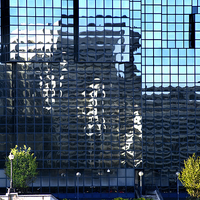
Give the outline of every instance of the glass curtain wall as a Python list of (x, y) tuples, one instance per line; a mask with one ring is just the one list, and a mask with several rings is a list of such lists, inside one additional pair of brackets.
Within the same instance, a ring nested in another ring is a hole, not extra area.
[(176, 192), (176, 172), (181, 170), (183, 166), (183, 161), (194, 153), (199, 154), (199, 85), (199, 68), (200, 42), (199, 31), (199, 10), (200, 2), (195, 0), (191, 1), (176, 0), (143, 0), (142, 4), (142, 94), (143, 100), (142, 104), (143, 140), (143, 154), (144, 158), (143, 163), (145, 170), (144, 175), (146, 184), (154, 184), (162, 187), (165, 192), (170, 190)]
[(32, 187), (33, 192), (40, 187), (40, 192), (65, 193), (75, 193), (76, 183), (76, 172), (81, 172), (81, 176), (79, 181), (81, 194), (96, 192), (107, 193), (134, 193), (134, 168), (142, 168), (142, 134), (141, 93), (141, 1), (117, 0), (73, 0), (35, 0), (31, 1), (21, 0), (10, 0), (8, 4), (2, 4), (9, 12), (3, 16), (2, 34), (3, 62), (1, 69), (2, 84), (0, 96), (0, 103), (1, 130), (1, 147), (0, 151), (1, 167), (4, 168), (4, 159), (14, 145), (22, 146), (25, 144), (31, 147), (37, 158), (40, 175)]

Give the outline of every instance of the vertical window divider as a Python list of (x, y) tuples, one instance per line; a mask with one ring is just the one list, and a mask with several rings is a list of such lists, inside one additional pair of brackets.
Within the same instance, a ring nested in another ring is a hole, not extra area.
[(74, 3), (73, 8), (74, 10), (74, 14), (73, 12), (74, 16), (74, 59), (76, 63), (78, 61), (79, 49), (78, 47), (79, 43), (79, 0), (75, 0), (73, 1)]

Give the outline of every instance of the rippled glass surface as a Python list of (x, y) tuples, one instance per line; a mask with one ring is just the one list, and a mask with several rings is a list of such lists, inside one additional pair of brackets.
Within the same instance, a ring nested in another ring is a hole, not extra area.
[[(32, 148), (38, 160), (38, 167), (41, 171), (40, 178), (45, 191), (45, 187), (52, 187), (59, 182), (59, 186), (67, 187), (68, 193), (73, 192), (76, 184), (75, 174), (79, 169), (82, 174), (80, 184), (82, 192), (123, 192), (133, 192), (135, 172), (133, 168), (141, 168), (143, 163), (142, 158), (142, 130), (141, 85), (141, 18), (140, 14), (141, 6), (140, 1), (136, 2), (125, 0), (102, 1), (42, 0), (27, 1), (23, 0), (10, 0), (10, 5), (5, 5), (9, 12), (9, 25), (7, 20), (3, 25), (5, 32), (2, 45), (4, 49), (2, 60), (6, 63), (2, 65), (3, 69), (0, 73), (2, 83), (0, 101), (0, 117), (5, 120), (1, 122), (4, 128), (1, 134), (13, 133), (5, 139), (9, 142), (8, 150), (2, 138), (2, 155), (9, 151), (13, 141), (20, 146), (26, 144)], [(9, 82), (7, 76), (10, 80), (11, 88), (4, 88), (5, 82)], [(52, 168), (57, 175), (55, 178)], [(51, 175), (52, 179), (47, 178)], [(9, 118), (12, 122), (8, 122)]]
[[(199, 151), (198, 139), (199, 131), (198, 125), (199, 89), (199, 54), (196, 53), (199, 52), (198, 38), (199, 36), (198, 24), (199, 8), (195, 2), (171, 1), (154, 1), (153, 5), (151, 0), (142, 5), (142, 17), (144, 21), (142, 32), (142, 64), (143, 62), (142, 93), (143, 105), (142, 114), (143, 150), (145, 174), (145, 183), (150, 184), (155, 184), (164, 187), (166, 191), (172, 190), (176, 186), (174, 180), (176, 171), (180, 171), (183, 166), (183, 161), (191, 155)], [(157, 25), (152, 26), (152, 23)]]
[(130, 15), (129, 2), (128, 0), (120, 1), (119, 0), (107, 1), (100, 0), (100, 1), (83, 0), (79, 0), (79, 18), (79, 30), (78, 46), (79, 51), (78, 60), (81, 62), (130, 62)]
[[(186, 158), (195, 152), (199, 153), (199, 119), (200, 39), (199, 4), (195, 1), (130, 0), (37, 0), (30, 1), (19, 0), (3, 1), (1, 36), (1, 61), (6, 63), (0, 65), (0, 161), (3, 168), (5, 155), (15, 143), (21, 146), (25, 144), (32, 147), (39, 161), (39, 169), (43, 170), (40, 175), (43, 186), (50, 188), (57, 181), (62, 188), (54, 191), (75, 192), (76, 181), (75, 174), (79, 169), (83, 175), (80, 179), (81, 192), (99, 192), (122, 191), (126, 185), (126, 192), (138, 183), (137, 170), (144, 169), (144, 176), (145, 184), (154, 184), (172, 191), (175, 187), (175, 172), (180, 171)], [(52, 180), (48, 179), (51, 174)]]
[[(199, 117), (200, 41), (199, 4), (195, 1), (174, 1), (149, 0), (143, 1), (133, 0), (35, 0), (31, 1), (19, 0), (3, 1), (1, 36), (1, 61), (6, 63), (0, 65), (0, 163), (3, 167), (6, 154), (15, 143), (21, 146), (25, 144), (33, 148), (39, 162), (40, 176), (45, 192), (58, 181), (60, 187), (52, 190), (73, 193), (76, 182), (75, 173), (79, 170), (82, 174), (80, 180), (81, 192), (107, 193), (111, 191), (124, 192), (124, 186), (126, 192), (139, 182), (137, 175), (139, 169), (144, 169), (144, 176), (145, 184), (154, 184), (172, 191), (175, 187), (175, 172), (180, 171), (186, 158), (195, 152), (199, 152)], [(52, 180), (48, 180), (51, 174)]]
[[(44, 2), (39, 3), (18, 2), (19, 7), (15, 7), (17, 3), (11, 0), (9, 10), (10, 14), (9, 29), (9, 33), (5, 36), (4, 41), (9, 41), (9, 46), (4, 42), (3, 48), (8, 48), (5, 53), (7, 61), (36, 61), (43, 62), (47, 61), (56, 62), (69, 60), (69, 54), (78, 62), (130, 62), (130, 34), (131, 29), (130, 20), (130, 3), (128, 0), (120, 1), (119, 0), (94, 2), (93, 3), (88, 0), (78, 1), (75, 3), (79, 7), (74, 7), (73, 1), (58, 1), (53, 3), (53, 7), (49, 7), (52, 3)], [(63, 6), (61, 8), (61, 2)]]

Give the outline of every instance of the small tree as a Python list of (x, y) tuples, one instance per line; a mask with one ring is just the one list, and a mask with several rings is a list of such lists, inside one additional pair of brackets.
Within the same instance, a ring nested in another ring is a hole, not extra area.
[[(23, 149), (22, 147), (18, 148), (17, 144), (15, 147), (16, 148), (11, 149), (11, 152), (14, 156), (14, 160), (12, 161), (13, 169), (12, 177), (13, 181), (13, 187), (24, 192), (28, 188), (29, 184), (33, 182), (37, 175), (37, 168), (36, 157), (34, 157), (34, 153), (31, 153), (31, 149), (30, 147), (28, 148), (24, 145)], [(10, 170), (11, 164), (9, 159), (7, 156), (5, 164), (6, 167), (5, 169), (5, 173), (10, 179), (10, 174), (11, 168)]]
[(200, 159), (199, 155), (197, 158), (195, 154), (194, 154), (185, 161), (184, 162), (184, 167), (181, 172), (179, 176), (179, 179), (182, 183), (189, 195), (195, 198), (199, 198), (200, 196)]

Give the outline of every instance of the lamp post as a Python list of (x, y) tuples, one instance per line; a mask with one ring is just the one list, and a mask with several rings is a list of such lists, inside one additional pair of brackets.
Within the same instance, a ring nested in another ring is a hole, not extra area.
[(177, 199), (179, 200), (179, 179), (178, 178), (180, 174), (180, 172), (176, 172), (177, 180)]
[(13, 169), (12, 162), (14, 158), (14, 155), (11, 153), (10, 152), (9, 159), (11, 162), (11, 170), (10, 183), (10, 188), (8, 193), (10, 193), (14, 192), (13, 187), (12, 173), (12, 167)]
[(108, 177), (108, 185), (109, 189), (108, 187), (109, 194), (111, 190), (110, 189), (110, 169), (107, 169)]
[(140, 193), (142, 196), (142, 176), (144, 175), (143, 171), (141, 171), (138, 173), (140, 177)]
[(77, 200), (79, 200), (79, 178), (81, 177), (81, 173), (79, 172), (76, 173), (77, 181)]

